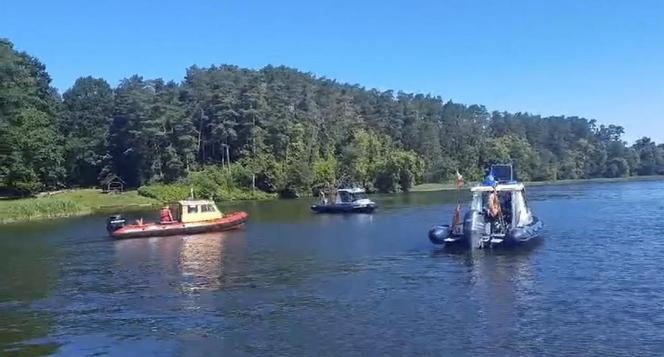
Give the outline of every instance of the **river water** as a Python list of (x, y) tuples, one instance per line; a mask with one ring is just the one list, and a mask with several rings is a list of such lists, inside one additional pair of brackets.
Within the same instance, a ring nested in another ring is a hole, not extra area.
[[(244, 209), (250, 213), (250, 221), (243, 230), (197, 236), (112, 241), (104, 232), (104, 216), (92, 216), (30, 224), (13, 224), (0, 227), (0, 355), (158, 355), (162, 356), (239, 355), (502, 355), (664, 355), (664, 181), (534, 187), (529, 190), (531, 208), (546, 224), (542, 240), (511, 250), (458, 251), (435, 248), (425, 236), (431, 225), (449, 220), (454, 206), (454, 192), (417, 193), (375, 197), (381, 209), (373, 215), (312, 215), (305, 200), (242, 203), (224, 209)], [(146, 220), (155, 214), (142, 213)]]

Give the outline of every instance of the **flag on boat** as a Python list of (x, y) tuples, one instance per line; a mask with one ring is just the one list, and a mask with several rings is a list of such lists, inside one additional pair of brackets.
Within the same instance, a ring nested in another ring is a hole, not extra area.
[(459, 173), (458, 169), (456, 172), (456, 176), (455, 180), (456, 188), (459, 189), (464, 185), (463, 176)]

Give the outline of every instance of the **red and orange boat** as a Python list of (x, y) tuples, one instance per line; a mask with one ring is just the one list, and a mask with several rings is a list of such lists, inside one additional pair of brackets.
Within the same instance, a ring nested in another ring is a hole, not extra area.
[(111, 236), (115, 238), (135, 238), (148, 237), (203, 233), (235, 229), (241, 227), (246, 221), (249, 215), (245, 212), (237, 212), (222, 214), (212, 200), (185, 200), (169, 206), (173, 219), (159, 222), (147, 223), (140, 221), (135, 224), (126, 225), (126, 218), (119, 215), (115, 215), (108, 218), (106, 227)]

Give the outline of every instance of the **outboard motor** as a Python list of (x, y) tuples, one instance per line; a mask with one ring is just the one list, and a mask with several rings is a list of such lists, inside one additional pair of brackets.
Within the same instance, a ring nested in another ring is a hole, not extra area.
[(126, 219), (121, 215), (112, 215), (107, 219), (107, 223), (106, 228), (109, 233), (111, 233), (125, 226), (126, 224)]
[(474, 248), (479, 247), (481, 244), (482, 234), (485, 229), (485, 222), (484, 217), (481, 212), (473, 210), (469, 210), (464, 217), (463, 229), (465, 238), (470, 244)]

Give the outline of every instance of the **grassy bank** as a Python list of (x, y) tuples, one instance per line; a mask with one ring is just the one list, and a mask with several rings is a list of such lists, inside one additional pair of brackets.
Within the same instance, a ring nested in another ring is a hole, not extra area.
[[(118, 194), (107, 194), (95, 189), (82, 189), (70, 190), (34, 198), (12, 199), (0, 199), (0, 224), (14, 222), (77, 216), (98, 212), (105, 212), (115, 210), (126, 210), (144, 207), (156, 206), (164, 202), (172, 202), (188, 198), (190, 194), (190, 187), (182, 185), (152, 185), (140, 187), (138, 191), (130, 191)], [(202, 195), (211, 189), (203, 188), (194, 190), (198, 197), (213, 197), (216, 200), (255, 200), (276, 198), (275, 194), (268, 194), (257, 190), (252, 192), (237, 189), (225, 190), (214, 187), (214, 194), (204, 196)]]
[(52, 195), (36, 198), (14, 199), (0, 199), (0, 223), (7, 223), (12, 222), (75, 216), (89, 214), (95, 212), (116, 209), (125, 209), (150, 206), (159, 204), (158, 200), (138, 195), (137, 191), (132, 191), (119, 194), (105, 194), (98, 190), (92, 189), (80, 189), (67, 191)]
[[(543, 181), (526, 182), (526, 186), (539, 186), (562, 185), (592, 183), (613, 183), (622, 182), (641, 181), (664, 180), (664, 176), (635, 176), (619, 178), (605, 178), (583, 179), (567, 180)], [(422, 192), (441, 191), (456, 190), (454, 183), (425, 183), (423, 184), (417, 185), (412, 188), (410, 192)], [(471, 186), (477, 184), (473, 182)], [(464, 186), (468, 188), (468, 183)]]

